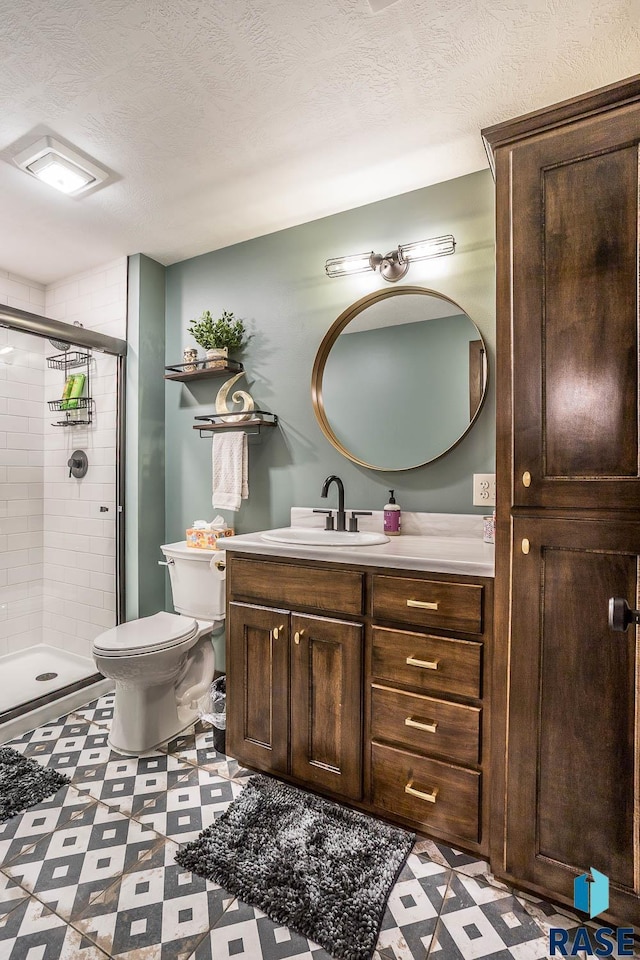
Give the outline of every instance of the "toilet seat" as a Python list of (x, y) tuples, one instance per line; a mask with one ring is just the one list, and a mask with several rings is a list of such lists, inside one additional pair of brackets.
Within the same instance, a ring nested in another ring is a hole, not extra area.
[(142, 654), (149, 654), (169, 649), (195, 637), (199, 630), (199, 625), (195, 619), (161, 611), (154, 615), (118, 625), (97, 637), (93, 645), (93, 653), (107, 657), (123, 657)]

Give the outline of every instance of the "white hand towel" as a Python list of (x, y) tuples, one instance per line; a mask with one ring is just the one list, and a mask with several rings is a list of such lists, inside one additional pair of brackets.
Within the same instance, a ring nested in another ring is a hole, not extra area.
[(214, 508), (236, 511), (240, 508), (241, 500), (248, 498), (248, 458), (247, 433), (243, 432), (214, 433), (212, 445), (212, 504)]

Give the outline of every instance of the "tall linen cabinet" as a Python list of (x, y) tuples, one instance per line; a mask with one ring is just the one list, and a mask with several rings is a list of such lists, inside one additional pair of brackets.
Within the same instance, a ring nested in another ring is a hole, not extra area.
[(640, 513), (638, 355), (638, 221), (640, 117), (640, 81), (638, 77), (483, 131), (496, 178), (498, 363), (496, 607), (493, 754), (499, 758), (492, 777), (492, 866), (497, 874), (571, 904), (574, 878), (593, 867), (610, 877), (610, 918), (640, 925), (640, 737), (638, 627), (615, 632), (608, 623), (609, 599), (624, 598), (632, 609), (639, 607)]

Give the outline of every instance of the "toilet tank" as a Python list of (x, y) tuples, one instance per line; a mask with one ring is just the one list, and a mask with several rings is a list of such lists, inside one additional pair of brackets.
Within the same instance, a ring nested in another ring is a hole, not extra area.
[(173, 605), (176, 612), (199, 619), (213, 621), (223, 620), (225, 616), (225, 572), (217, 567), (217, 563), (224, 566), (226, 557), (224, 551), (189, 548), (185, 541), (160, 546), (168, 564), (172, 591)]

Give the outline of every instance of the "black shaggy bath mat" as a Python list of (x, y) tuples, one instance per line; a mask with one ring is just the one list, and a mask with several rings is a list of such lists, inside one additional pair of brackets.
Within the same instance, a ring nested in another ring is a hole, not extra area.
[(339, 960), (369, 960), (374, 952), (388, 896), (412, 847), (415, 835), (275, 780), (261, 775), (252, 777), (243, 791), (220, 818), (177, 853), (176, 860), (181, 867), (214, 881), (249, 904), (260, 908), (275, 922), (287, 926), (318, 943)]
[(70, 783), (70, 779), (54, 770), (49, 770), (10, 747), (0, 747), (0, 822), (3, 822), (52, 795), (64, 785)]

